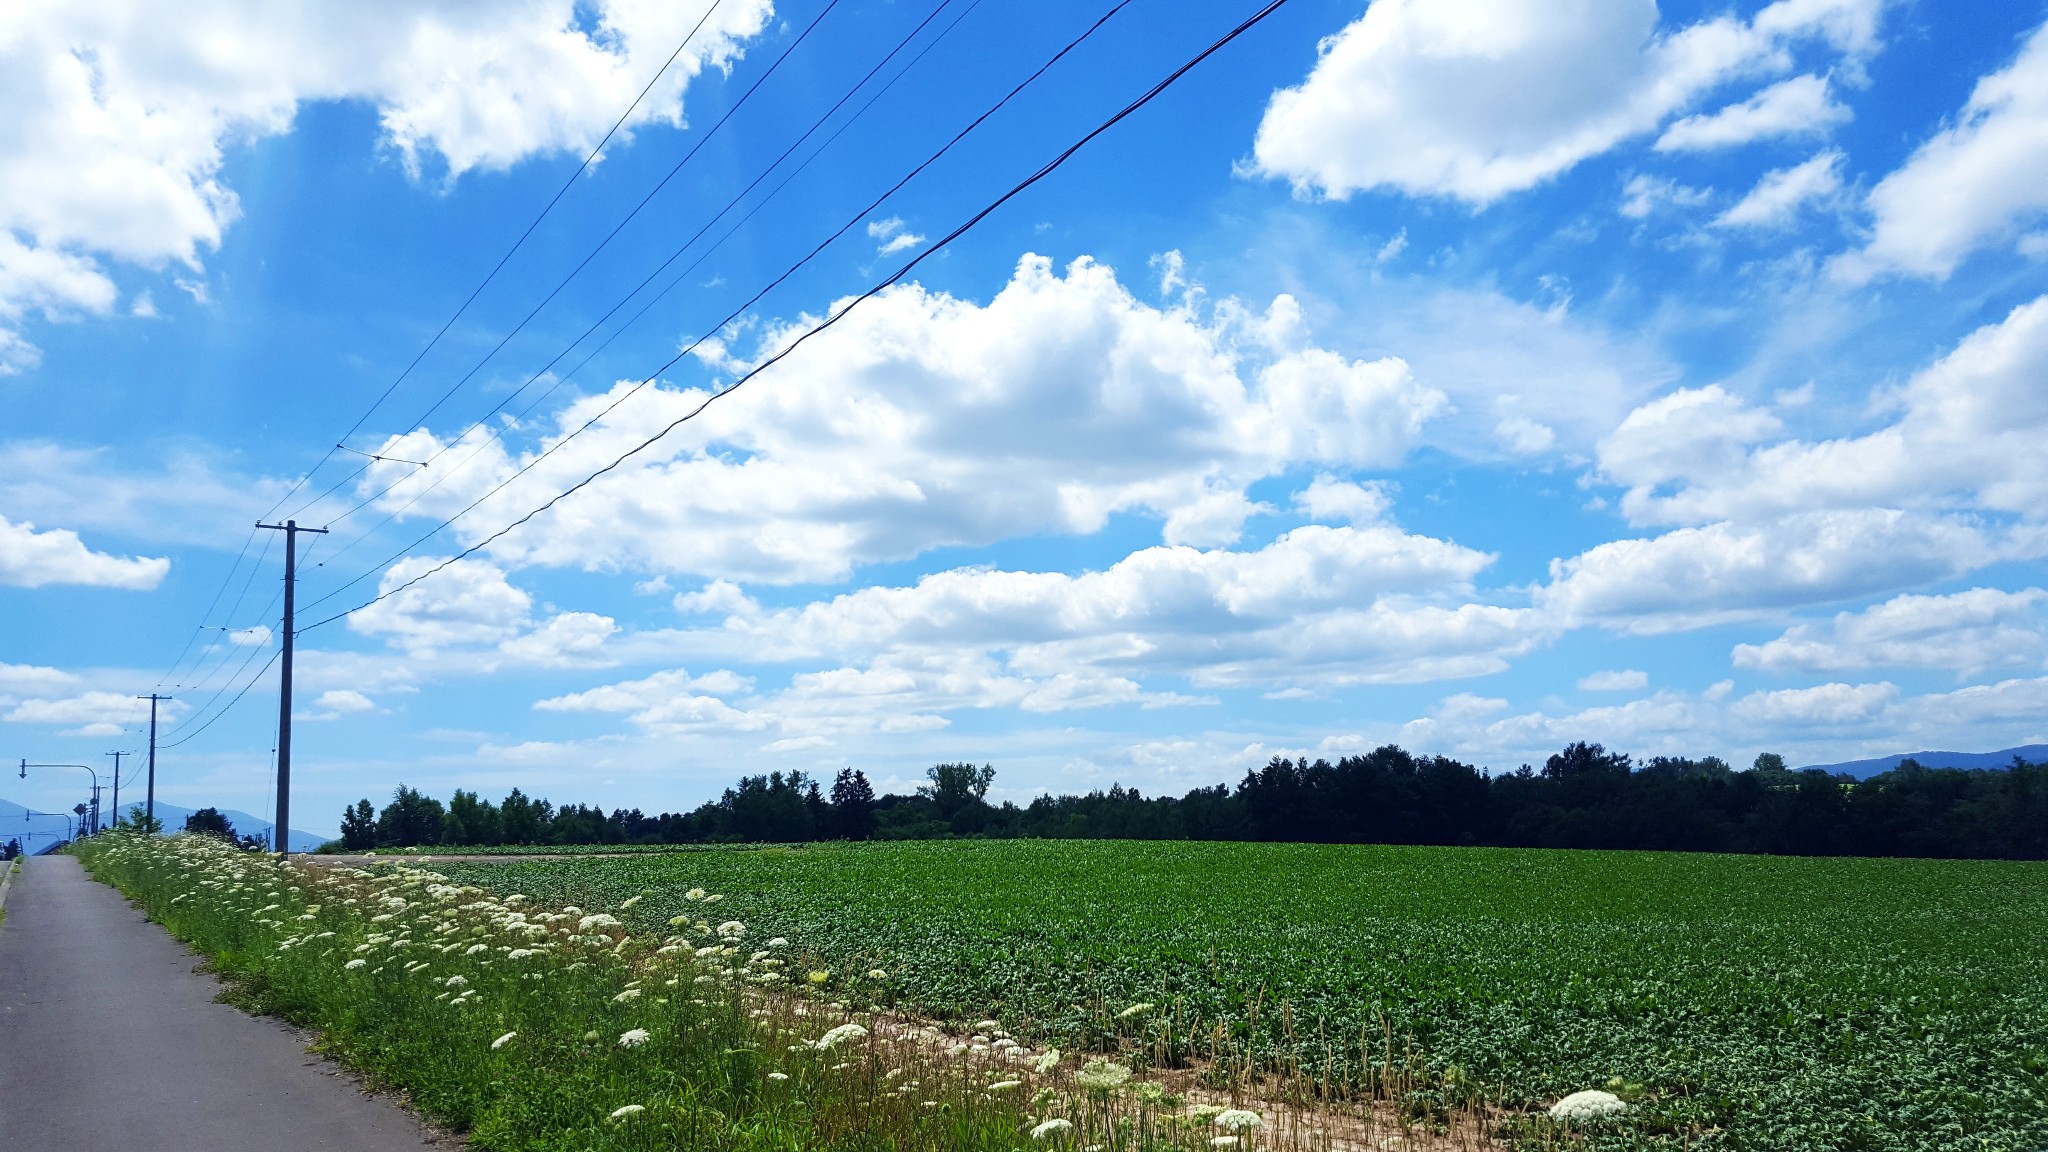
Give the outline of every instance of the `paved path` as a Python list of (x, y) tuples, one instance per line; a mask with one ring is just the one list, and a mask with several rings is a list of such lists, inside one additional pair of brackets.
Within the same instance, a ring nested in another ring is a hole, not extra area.
[(103, 884), (92, 881), (73, 857), (30, 858), (12, 888), (0, 932), (0, 1147), (97, 1152), (419, 1152), (430, 1137), (408, 1113), (391, 1101), (364, 1094), (330, 1062), (310, 1054), (286, 1027), (213, 1001), (218, 983), (192, 971), (197, 959)]

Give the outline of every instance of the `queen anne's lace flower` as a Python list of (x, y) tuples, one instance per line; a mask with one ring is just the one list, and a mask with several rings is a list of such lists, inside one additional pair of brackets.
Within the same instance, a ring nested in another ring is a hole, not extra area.
[(503, 1047), (517, 1036), (517, 1031), (510, 1031), (495, 1039), (490, 1046), (493, 1051), (497, 1050)]
[(620, 1122), (645, 1111), (644, 1105), (630, 1104), (621, 1107), (610, 1113), (610, 1119), (614, 1122)]
[(346, 970), (353, 970), (363, 968), (366, 964), (366, 960), (359, 958), (348, 960), (342, 967)]
[(835, 1027), (829, 1030), (816, 1042), (815, 1047), (820, 1050), (828, 1050), (841, 1044), (862, 1039), (868, 1036), (868, 1030), (861, 1025), (854, 1023), (847, 1023)]
[(641, 1046), (650, 1039), (650, 1034), (647, 1030), (635, 1028), (621, 1034), (618, 1040), (619, 1046), (631, 1049)]
[(1626, 1111), (1628, 1106), (1617, 1096), (1604, 1090), (1586, 1090), (1568, 1095), (1554, 1104), (1548, 1114), (1554, 1119), (1568, 1122), (1601, 1120), (1618, 1115)]
[(1262, 1125), (1263, 1119), (1257, 1112), (1245, 1109), (1228, 1109), (1215, 1116), (1214, 1125), (1227, 1131), (1238, 1132), (1256, 1128)]
[(1055, 1117), (1042, 1122), (1031, 1129), (1031, 1138), (1036, 1141), (1046, 1141), (1071, 1132), (1073, 1128), (1072, 1122), (1066, 1119)]
[(1129, 1067), (1110, 1061), (1097, 1059), (1089, 1061), (1080, 1072), (1075, 1074), (1075, 1083), (1081, 1088), (1092, 1091), (1112, 1091), (1120, 1087), (1131, 1078), (1131, 1071)]

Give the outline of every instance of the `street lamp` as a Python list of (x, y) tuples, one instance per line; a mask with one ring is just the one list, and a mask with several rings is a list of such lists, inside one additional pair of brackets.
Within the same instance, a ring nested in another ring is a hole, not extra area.
[[(67, 767), (85, 770), (92, 776), (93, 784), (91, 811), (93, 815), (91, 826), (93, 832), (98, 832), (98, 821), (100, 786), (98, 782), (96, 770), (90, 765), (70, 763), (31, 763), (22, 758), (20, 765), (20, 776), (25, 780), (28, 768), (62, 768)], [(84, 805), (74, 809), (81, 816), (81, 825), (84, 825)]]

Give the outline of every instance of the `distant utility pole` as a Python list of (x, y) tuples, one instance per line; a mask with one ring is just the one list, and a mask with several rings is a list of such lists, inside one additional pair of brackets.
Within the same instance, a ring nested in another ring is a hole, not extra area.
[(146, 804), (146, 816), (149, 822), (154, 823), (154, 780), (156, 761), (157, 718), (158, 702), (173, 699), (153, 693), (146, 697), (135, 697), (139, 699), (148, 699), (151, 704), (148, 757)]
[(119, 791), (121, 757), (130, 753), (123, 751), (106, 753), (114, 758), (113, 787), (113, 815), (114, 823), (118, 825), (120, 818)]
[(257, 523), (258, 528), (285, 531), (286, 539), (282, 631), (282, 662), (277, 757), (276, 808), (272, 847), (281, 854), (289, 852), (289, 800), (295, 612), (295, 536), (302, 532), (325, 534), (327, 530), (299, 527), (293, 519), (281, 525)]

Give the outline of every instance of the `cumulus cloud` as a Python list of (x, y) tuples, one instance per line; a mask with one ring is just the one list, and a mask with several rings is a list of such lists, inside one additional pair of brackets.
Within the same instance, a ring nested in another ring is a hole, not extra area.
[[(1419, 196), (1449, 196), (1479, 207), (1544, 181), (1630, 138), (1649, 133), (1709, 93), (1731, 81), (1789, 70), (1790, 45), (1818, 39), (1853, 61), (1873, 50), (1881, 0), (1781, 0), (1747, 22), (1726, 15), (1677, 29), (1660, 30), (1655, 0), (1576, 0), (1536, 6), (1509, 0), (1375, 0), (1360, 19), (1323, 41), (1315, 68), (1301, 85), (1274, 93), (1253, 144), (1259, 173), (1288, 179), (1299, 192), (1341, 198), (1384, 187)], [(1781, 105), (1800, 98), (1795, 92), (1773, 98)], [(1731, 114), (1725, 133), (1734, 131), (1741, 114)]]
[(135, 700), (131, 694), (103, 691), (86, 691), (62, 697), (34, 697), (15, 701), (0, 718), (8, 722), (50, 725), (113, 725), (118, 732), (118, 725), (148, 719), (149, 702)]
[(1802, 513), (1758, 524), (1724, 523), (1676, 530), (1654, 538), (1611, 541), (1551, 564), (1551, 583), (1536, 590), (1536, 604), (1573, 624), (1600, 622), (1646, 635), (1774, 614), (1810, 604), (1837, 602), (1958, 575), (1990, 562), (1998, 551), (1974, 525), (1956, 519), (1877, 508)]
[[(1118, 511), (1156, 514), (1169, 541), (1206, 546), (1232, 542), (1258, 505), (1243, 494), (1249, 483), (1303, 464), (1351, 470), (1395, 465), (1446, 401), (1397, 359), (1357, 361), (1299, 342), (1298, 309), (1283, 296), (1262, 314), (1229, 300), (1206, 313), (1139, 302), (1106, 267), (1082, 258), (1057, 275), (1044, 257), (1026, 256), (1005, 288), (983, 306), (909, 284), (883, 294), (635, 461), (492, 547), (501, 563), (642, 568), (737, 581), (788, 583), (843, 579), (858, 563), (904, 559), (939, 546), (983, 544), (1033, 532), (1096, 532)], [(702, 401), (701, 389), (649, 387), (458, 524), (473, 540), (591, 472)], [(396, 483), (383, 504), (408, 516), (447, 516), (476, 499), (540, 450), (515, 457), (494, 440), (478, 443), (476, 463), (450, 472), (469, 452), (452, 451), (431, 469), (373, 466), (365, 493)], [(427, 460), (441, 443), (422, 431), (390, 441), (386, 454)], [(559, 430), (582, 426), (618, 392), (581, 400), (557, 415)], [(774, 350), (793, 335), (777, 328), (764, 348)]]
[(1649, 681), (1646, 673), (1637, 669), (1598, 671), (1577, 681), (1577, 687), (1583, 691), (1598, 691), (1602, 692), (1639, 690), (1647, 686)]
[(359, 691), (348, 689), (336, 689), (323, 692), (318, 696), (310, 710), (293, 714), (296, 720), (325, 721), (338, 719), (345, 716), (374, 710), (376, 706), (373, 700)]
[(1713, 113), (1685, 117), (1671, 124), (1655, 143), (1657, 151), (1693, 151), (1733, 147), (1760, 139), (1818, 134), (1851, 118), (1850, 110), (1832, 99), (1827, 78), (1804, 74), (1773, 85), (1742, 102), (1727, 106)]
[(1841, 188), (1839, 171), (1843, 158), (1842, 153), (1830, 151), (1815, 156), (1799, 165), (1766, 173), (1743, 199), (1716, 217), (1714, 224), (1726, 228), (1782, 228), (1792, 223), (1804, 205), (1833, 198)]
[(1858, 282), (1890, 272), (1945, 280), (1968, 254), (1988, 246), (2017, 239), (2021, 231), (2048, 210), (2048, 24), (2034, 30), (2011, 65), (1980, 79), (1955, 122), (1934, 135), (1872, 190), (1867, 202), (1874, 221), (1868, 244), (1835, 260), (1832, 270), (1846, 281)]
[(167, 573), (171, 564), (167, 558), (121, 557), (90, 550), (73, 531), (62, 529), (37, 531), (31, 522), (13, 522), (0, 515), (0, 583), (30, 588), (66, 584), (141, 590), (153, 590)]
[[(588, 612), (560, 612), (536, 626), (532, 618), (532, 596), (510, 583), (502, 569), (482, 560), (457, 560), (434, 572), (441, 558), (408, 557), (388, 569), (379, 582), (382, 599), (349, 615), (349, 627), (360, 634), (380, 637), (413, 657), (433, 657), (447, 650), (488, 655), (477, 667), (495, 667), (502, 660), (533, 666), (587, 666), (611, 663), (603, 644), (619, 630), (612, 618)], [(409, 580), (433, 572), (406, 588)]]
[[(410, 168), (436, 158), (451, 178), (475, 168), (502, 169), (531, 154), (592, 147), (706, 9), (708, 0), (677, 5), (526, 0), (491, 5), (370, 3), (315, 8), (224, 0), (166, 5), (119, 0), (93, 5), (23, 5), (10, 8), (0, 40), (0, 148), (0, 323), (30, 310), (108, 312), (116, 291), (101, 258), (150, 267), (196, 267), (240, 213), (237, 194), (220, 179), (226, 149), (236, 143), (288, 131), (301, 103), (355, 99), (375, 106), (387, 141)], [(692, 78), (729, 60), (769, 18), (769, 0), (720, 3), (701, 33), (635, 113), (631, 124), (682, 123), (682, 92)], [(0, 344), (0, 366), (20, 367), (34, 355), (19, 338)]]
[(1781, 673), (1818, 673), (1881, 668), (1934, 668), (1968, 674), (1999, 667), (2040, 667), (2048, 658), (2048, 623), (2043, 618), (2042, 605), (2048, 602), (2048, 592), (2034, 587), (2014, 592), (1982, 587), (1945, 595), (1904, 594), (1856, 612), (1841, 612), (1825, 625), (1802, 623), (1790, 627), (1780, 636), (1761, 645), (1741, 644), (1732, 651), (1735, 666)]
[(2014, 679), (1915, 696), (1888, 682), (1823, 684), (1803, 688), (1759, 691), (1736, 697), (1714, 688), (1697, 694), (1665, 690), (1634, 700), (1561, 714), (1461, 708), (1456, 696), (1396, 730), (1393, 737), (1412, 747), (1429, 747), (1494, 767), (1539, 761), (1566, 743), (1584, 739), (1641, 757), (1718, 755), (1740, 766), (1764, 750), (1784, 753), (1794, 764), (1830, 762), (1931, 747), (1990, 749), (2040, 739), (2039, 717), (2048, 705), (2048, 677)]
[(878, 256), (887, 256), (916, 247), (924, 242), (925, 236), (907, 230), (900, 216), (869, 222), (866, 227), (867, 235), (878, 242), (877, 252)]
[(1751, 521), (1823, 509), (1858, 510), (1880, 505), (1925, 510), (1981, 510), (2037, 518), (2048, 505), (2048, 470), (2040, 466), (2039, 444), (2048, 432), (2048, 390), (2039, 385), (2048, 360), (2048, 296), (2017, 307), (2001, 320), (1981, 327), (1897, 390), (1897, 419), (1865, 435), (1813, 442), (1775, 439), (1780, 420), (1717, 388), (1680, 391), (1642, 406), (1622, 423), (1598, 448), (1603, 473), (1627, 487), (1622, 510), (1635, 523), (1701, 523), (1724, 519)]

